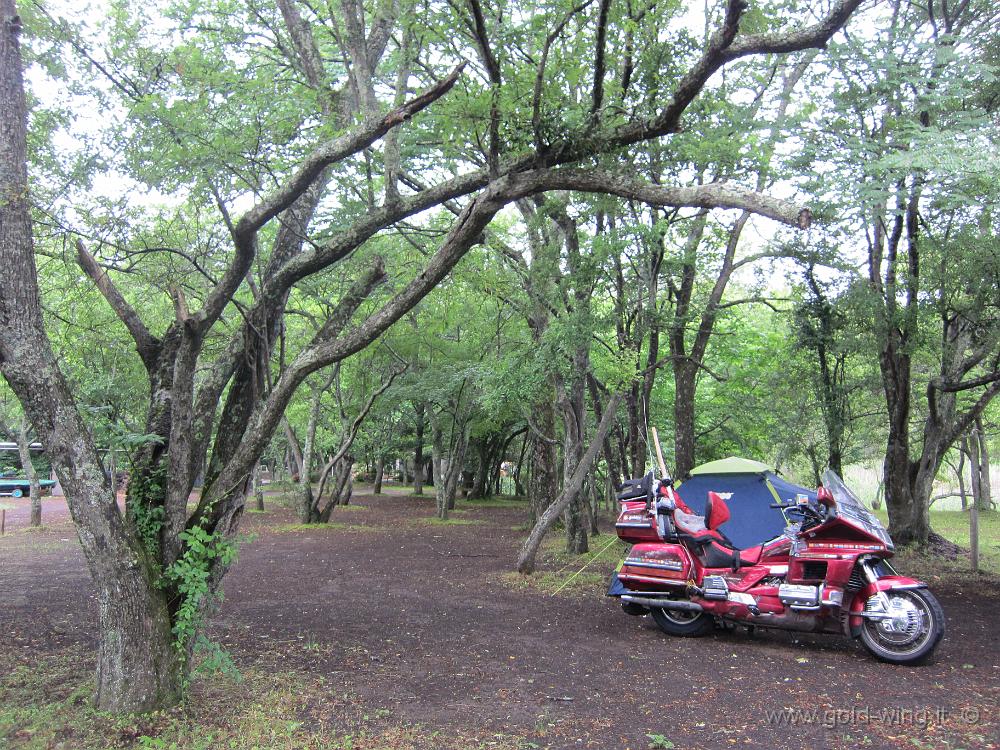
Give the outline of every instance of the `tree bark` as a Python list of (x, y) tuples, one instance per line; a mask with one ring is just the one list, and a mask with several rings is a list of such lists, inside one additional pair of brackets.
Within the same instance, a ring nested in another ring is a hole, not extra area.
[(621, 397), (621, 393), (615, 393), (608, 402), (605, 413), (586, 452), (580, 460), (572, 477), (559, 496), (546, 510), (535, 524), (519, 555), (516, 567), (520, 573), (527, 575), (533, 572), (538, 549), (545, 535), (560, 515), (579, 492), (611, 426), (616, 416), (617, 407)]
[(425, 481), (424, 437), (425, 425), (426, 424), (425, 413), (426, 408), (424, 402), (417, 402), (415, 405), (416, 423), (415, 428), (415, 440), (413, 474), (413, 494), (418, 496), (423, 495), (423, 485)]
[(532, 410), (532, 429), (529, 460), (530, 468), (527, 490), (529, 506), (533, 522), (540, 518), (558, 494), (557, 460), (555, 438), (555, 416), (552, 400), (543, 394)]
[(30, 441), (27, 422), (22, 420), (16, 434), (19, 456), (23, 470), (29, 483), (30, 507), (30, 519), (29, 523), (31, 527), (40, 527), (42, 520), (42, 511), (41, 490), (37, 473), (31, 458)]
[(990, 468), (990, 461), (987, 438), (981, 415), (975, 419), (975, 431), (978, 435), (979, 453), (978, 461), (979, 477), (979, 510), (990, 511), (994, 506), (992, 495)]
[(697, 366), (689, 360), (682, 360), (674, 362), (674, 373), (675, 393), (673, 409), (674, 421), (674, 464), (674, 472), (677, 478), (682, 480), (688, 477), (695, 464), (695, 407)]
[(376, 496), (382, 494), (382, 488), (384, 472), (385, 462), (384, 456), (380, 453), (376, 458), (373, 492)]
[(469, 499), (481, 499), (487, 496), (487, 490), (492, 470), (491, 436), (488, 435), (471, 442), (474, 446), (474, 450), (476, 457), (476, 466), (473, 478), (472, 486), (468, 494)]
[(178, 650), (172, 630), (172, 622), (165, 592), (149, 584), (139, 568), (97, 576), (100, 632), (96, 705), (103, 710), (119, 713), (148, 711), (175, 704), (182, 698), (186, 659)]
[[(584, 385), (585, 375), (589, 370), (589, 340), (587, 346), (578, 348), (572, 359), (572, 376), (568, 383), (558, 377), (557, 393), (563, 420), (563, 487), (568, 487), (585, 450), (587, 416)], [(587, 497), (583, 485), (575, 491), (564, 513), (567, 551), (574, 554), (585, 554), (589, 548), (589, 520), (587, 512)]]
[(259, 461), (253, 475), (253, 492), (255, 499), (255, 507), (257, 511), (264, 512), (265, 508), (264, 503), (264, 494), (261, 474), (263, 473)]

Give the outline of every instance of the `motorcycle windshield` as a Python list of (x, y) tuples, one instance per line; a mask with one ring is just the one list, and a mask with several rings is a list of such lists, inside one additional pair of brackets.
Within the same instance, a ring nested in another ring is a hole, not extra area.
[(823, 484), (831, 493), (836, 503), (836, 512), (838, 517), (883, 542), (890, 550), (894, 550), (894, 546), (887, 531), (880, 521), (846, 486), (837, 474), (831, 470), (827, 469), (823, 476)]

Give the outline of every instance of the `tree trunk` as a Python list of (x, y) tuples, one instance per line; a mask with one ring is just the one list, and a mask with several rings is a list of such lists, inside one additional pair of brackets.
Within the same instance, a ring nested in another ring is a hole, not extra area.
[(526, 496), (527, 493), (522, 483), (522, 473), (525, 462), (525, 456), (530, 440), (530, 433), (526, 429), (522, 439), (517, 462), (514, 467), (512, 479), (514, 487), (514, 495), (521, 497)]
[(973, 470), (978, 464), (979, 484), (979, 494), (976, 501), (979, 510), (986, 511), (991, 510), (993, 506), (990, 472), (990, 459), (988, 449), (988, 443), (981, 416), (975, 420), (975, 431), (979, 448), (977, 461)]
[(675, 461), (674, 474), (678, 479), (686, 479), (695, 465), (695, 404), (697, 367), (687, 360), (676, 362), (674, 368), (675, 393), (674, 402), (674, 427)]
[(37, 473), (30, 455), (30, 440), (28, 432), (28, 425), (26, 420), (22, 420), (16, 435), (19, 455), (23, 470), (29, 483), (30, 491), (30, 527), (41, 527), (42, 513), (41, 490)]
[(626, 443), (628, 447), (629, 463), (629, 469), (633, 477), (643, 476), (643, 469), (646, 462), (646, 439), (643, 426), (640, 421), (639, 406), (639, 384), (633, 383), (626, 398), (627, 405), (628, 427)]
[(966, 454), (968, 451), (967, 439), (963, 437), (959, 449), (959, 461), (956, 471), (959, 487), (959, 492), (962, 512), (967, 510), (967, 500), (964, 479), (964, 467)]
[(176, 704), (182, 697), (186, 661), (176, 644), (165, 591), (147, 583), (139, 567), (97, 577), (100, 639), (99, 643), (96, 705), (102, 710), (118, 713), (151, 711)]
[(537, 402), (532, 411), (534, 428), (538, 431), (532, 433), (530, 443), (530, 471), (527, 490), (530, 511), (533, 522), (539, 519), (558, 494), (557, 459), (554, 437), (556, 433), (554, 408), (550, 398)]
[(519, 555), (517, 566), (519, 572), (526, 575), (533, 572), (538, 549), (547, 532), (579, 491), (601, 448), (605, 437), (614, 420), (617, 407), (621, 397), (620, 393), (615, 393), (608, 402), (605, 413), (589, 447), (579, 462), (573, 475), (561, 494), (546, 510), (535, 524)]
[(261, 464), (259, 462), (254, 472), (253, 479), (253, 492), (255, 499), (255, 506), (257, 511), (262, 512), (265, 510), (264, 503), (264, 496), (261, 473), (262, 474)]
[(601, 505), (601, 497), (598, 488), (599, 484), (596, 474), (593, 470), (589, 476), (588, 486), (589, 490), (589, 497), (588, 512), (590, 524), (590, 534), (597, 537), (600, 533), (598, 522), (598, 518)]
[(431, 444), (432, 450), (431, 463), (435, 490), (436, 512), (439, 519), (447, 519), (448, 509), (446, 497), (446, 482), (442, 481), (442, 465), (444, 450), (442, 430), (437, 420), (431, 419), (432, 437)]
[(446, 446), (444, 439), (444, 434), (440, 419), (432, 416), (432, 451), (435, 479), (437, 517), (442, 520), (447, 520), (449, 511), (455, 509), (455, 501), (459, 483), (463, 472), (466, 451), (469, 440), (469, 423), (457, 419), (453, 425), (451, 439)]
[(459, 423), (456, 427), (458, 434), (454, 439), (454, 446), (447, 459), (447, 474), (446, 479), (443, 483), (446, 487), (446, 502), (448, 511), (454, 510), (455, 506), (459, 483), (463, 475), (465, 459), (468, 443), (468, 424)]
[(487, 436), (475, 441), (476, 466), (471, 489), (468, 494), (469, 499), (481, 499), (487, 496), (487, 489), (492, 469), (491, 439)]
[(373, 492), (376, 496), (382, 494), (382, 489), (384, 473), (385, 460), (383, 455), (379, 454), (376, 460), (375, 474)]
[(61, 372), (45, 331), (38, 288), (29, 205), (26, 146), (27, 111), (23, 88), (22, 69), (13, 1), (0, 0), (0, 159), (0, 260), (7, 286), (0, 300), (0, 371), (18, 398), (39, 439), (45, 444), (64, 490), (86, 562), (97, 587), (99, 610), (99, 647), (96, 703), (99, 710), (122, 712), (167, 708), (179, 702), (185, 666), (175, 650), (166, 591), (150, 584), (145, 575), (150, 556), (122, 517), (90, 433), (77, 408), (71, 389)]
[(982, 474), (980, 466), (981, 454), (979, 443), (979, 436), (977, 430), (973, 429), (970, 433), (967, 439), (967, 443), (970, 467), (972, 501), (976, 508), (980, 510), (984, 509), (982, 494)]
[(416, 420), (414, 457), (413, 472), (413, 494), (418, 496), (423, 494), (423, 485), (425, 480), (424, 453), (425, 409), (425, 405), (421, 402), (415, 405)]
[(911, 464), (908, 453), (908, 439), (891, 426), (889, 439), (884, 463), (885, 497), (889, 520), (889, 531), (895, 543), (900, 546), (912, 544), (925, 545), (930, 532), (929, 519), (926, 513), (921, 513), (920, 504), (911, 484)]
[[(589, 349), (581, 348), (575, 352), (572, 364), (574, 377), (568, 383), (559, 378), (556, 387), (563, 419), (564, 448), (563, 487), (568, 486), (585, 450), (587, 413), (586, 409), (584, 376), (589, 370)], [(586, 493), (581, 486), (574, 494), (564, 514), (566, 534), (567, 551), (576, 554), (586, 553), (589, 548), (587, 501)]]

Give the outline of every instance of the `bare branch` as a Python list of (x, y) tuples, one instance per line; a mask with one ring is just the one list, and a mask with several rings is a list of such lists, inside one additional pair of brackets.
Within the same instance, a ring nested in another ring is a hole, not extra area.
[[(794, 51), (814, 47), (824, 47), (833, 34), (841, 27), (860, 4), (862, 0), (843, 0), (819, 23), (797, 31), (781, 32), (737, 38), (739, 22), (747, 7), (747, 0), (728, 0), (725, 18), (721, 26), (712, 36), (704, 52), (677, 84), (670, 101), (653, 120), (632, 122), (622, 126), (603, 138), (591, 139), (568, 138), (548, 149), (540, 149), (538, 154), (527, 157), (527, 161), (537, 166), (565, 163), (617, 146), (630, 145), (680, 131), (681, 116), (702, 90), (710, 78), (728, 62), (751, 55)], [(540, 86), (536, 79), (536, 100)]]
[[(277, 0), (277, 4), (283, 17), (304, 74), (310, 86), (319, 91), (323, 85), (323, 68), (321, 58), (309, 25), (304, 22), (295, 4), (295, 0)], [(321, 104), (325, 107), (330, 103), (325, 97), (321, 99)]]
[(492, 85), (497, 86), (501, 85), (501, 74), (499, 64), (490, 45), (486, 28), (485, 17), (479, 0), (467, 0), (473, 19), (475, 40), (489, 79)]
[(232, 232), (237, 254), (221, 281), (212, 291), (195, 317), (202, 326), (209, 325), (217, 319), (245, 277), (256, 251), (256, 233), (266, 223), (283, 210), (289, 207), (322, 173), (327, 166), (359, 152), (383, 136), (392, 128), (406, 121), (444, 95), (453, 87), (464, 67), (464, 63), (455, 68), (448, 77), (399, 107), (380, 117), (373, 117), (352, 131), (325, 144), (305, 158), (298, 169), (281, 188), (267, 197), (241, 217)]
[(606, 69), (606, 39), (608, 18), (611, 0), (601, 0), (599, 11), (597, 32), (596, 36), (593, 85), (591, 111), (591, 123), (596, 125), (603, 102), (604, 94), (604, 80)]
[(863, 0), (841, 0), (830, 12), (827, 16), (818, 23), (796, 31), (787, 31), (748, 35), (737, 38), (722, 55), (724, 62), (750, 55), (794, 52), (810, 48), (823, 48), (829, 40), (846, 22), (852, 14), (860, 5)]
[(956, 418), (951, 430), (946, 433), (942, 445), (952, 445), (963, 434), (968, 430), (978, 417), (980, 417), (993, 398), (1000, 394), (1000, 377), (988, 383), (988, 387), (984, 389), (976, 401)]
[(601, 170), (561, 169), (538, 173), (539, 190), (554, 190), (565, 189), (596, 193), (604, 193), (659, 206), (739, 209), (771, 218), (791, 226), (802, 229), (807, 228), (811, 221), (811, 212), (807, 208), (729, 183), (712, 183), (690, 187), (668, 187), (656, 185), (615, 173)]
[(996, 381), (1000, 380), (1000, 372), (994, 372), (972, 380), (957, 382), (946, 382), (939, 378), (931, 382), (930, 386), (940, 391), (951, 393), (964, 391), (987, 385)]
[(536, 72), (533, 91), (532, 118), (532, 127), (535, 138), (536, 147), (540, 150), (544, 147), (541, 137), (541, 104), (546, 65), (551, 47), (573, 16), (581, 12), (591, 4), (594, 0), (585, 0), (583, 2), (571, 9), (547, 37), (543, 47), (542, 54)]
[(154, 367), (160, 343), (148, 330), (133, 307), (126, 301), (103, 269), (89, 252), (82, 240), (78, 239), (76, 243), (77, 254), (79, 265), (95, 284), (115, 313), (125, 325), (134, 340), (139, 354), (148, 371)]

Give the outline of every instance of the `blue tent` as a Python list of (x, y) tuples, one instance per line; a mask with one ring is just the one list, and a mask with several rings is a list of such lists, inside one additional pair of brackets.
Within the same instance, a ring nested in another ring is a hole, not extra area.
[(735, 457), (707, 463), (693, 469), (691, 478), (677, 485), (677, 492), (686, 504), (697, 514), (704, 514), (708, 491), (715, 491), (723, 497), (731, 511), (731, 518), (719, 528), (739, 549), (751, 547), (780, 535), (785, 527), (785, 520), (780, 510), (769, 508), (770, 503), (794, 501), (797, 494), (805, 494), (814, 502), (816, 498), (815, 490), (797, 486), (781, 478), (765, 464)]

